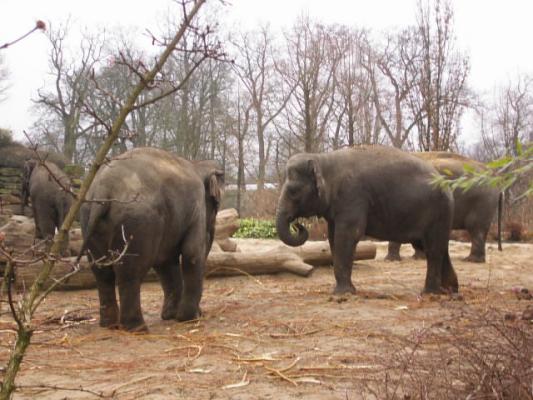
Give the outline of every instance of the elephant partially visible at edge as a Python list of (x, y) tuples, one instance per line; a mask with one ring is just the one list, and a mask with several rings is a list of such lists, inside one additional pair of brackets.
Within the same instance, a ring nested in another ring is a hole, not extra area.
[[(466, 191), (457, 188), (453, 193), (454, 199), (454, 214), (452, 229), (464, 229), (469, 233), (471, 240), (471, 250), (465, 261), (481, 263), (485, 262), (486, 256), (485, 248), (487, 236), (494, 216), (498, 209), (498, 244), (501, 251), (501, 228), (502, 194), (498, 189), (486, 186), (475, 186)], [(455, 153), (447, 152), (420, 152), (413, 155), (431, 164), (440, 174), (448, 176), (453, 179), (462, 176), (464, 172), (464, 167), (466, 163), (480, 172), (486, 168), (483, 164)], [(400, 261), (400, 243), (390, 242), (385, 260), (392, 261)], [(422, 251), (415, 249), (414, 259), (426, 257)]]
[[(69, 177), (55, 164), (47, 161), (41, 162), (34, 159), (30, 159), (25, 162), (21, 190), (22, 195), (21, 208), (21, 213), (24, 214), (24, 208), (28, 203), (28, 199), (31, 199), (31, 203), (35, 225), (35, 238), (49, 241), (54, 237), (56, 229), (60, 228), (73, 202), (73, 198), (70, 192), (71, 188), (71, 182)], [(67, 236), (61, 246), (61, 250), (64, 254), (68, 246), (68, 231)]]
[[(205, 264), (214, 236), (214, 225), (223, 191), (223, 172), (211, 161), (193, 163), (162, 150), (153, 148), (136, 148), (113, 159), (100, 169), (86, 197), (92, 202), (83, 204), (79, 215), (84, 239), (82, 250), (86, 249), (93, 264), (91, 268), (96, 279), (100, 303), (100, 325), (104, 327), (121, 328), (132, 331), (143, 331), (147, 329), (142, 313), (140, 291), (142, 280), (152, 266), (159, 276), (164, 294), (164, 299), (161, 315), (163, 319), (191, 320), (199, 317)], [(129, 246), (119, 261), (103, 267), (101, 260), (110, 260), (124, 249), (126, 240)], [(120, 308), (117, 300), (114, 285), (118, 286)]]
[(291, 157), (286, 165), (286, 176), (279, 199), (276, 220), (278, 235), (283, 242), (292, 246), (302, 245), (308, 238), (307, 230), (300, 224), (295, 224), (296, 233), (291, 232), (290, 225), (296, 218), (316, 216), (323, 217), (328, 223), (328, 238), (333, 256), (333, 266), (336, 283), (334, 293), (356, 292), (351, 280), (354, 247), (366, 234), (378, 239), (410, 243), (425, 250), (427, 255), (427, 272), (423, 292), (439, 293), (445, 291), (458, 291), (458, 281), (448, 253), (448, 243), (453, 215), (453, 198), (450, 191), (433, 187), (430, 182), (436, 171), (432, 166), (416, 157), (397, 149), (380, 146), (359, 146), (321, 154), (302, 153)]

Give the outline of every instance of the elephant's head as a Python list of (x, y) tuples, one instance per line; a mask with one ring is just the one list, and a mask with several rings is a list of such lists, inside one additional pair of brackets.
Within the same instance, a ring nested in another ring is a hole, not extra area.
[(216, 162), (211, 160), (207, 160), (205, 161), (199, 161), (195, 163), (195, 169), (200, 176), (204, 183), (205, 189), (206, 215), (207, 233), (208, 235), (207, 246), (208, 253), (214, 239), (214, 235), (216, 216), (220, 206), (224, 190), (224, 172)]
[(277, 231), (280, 238), (285, 244), (292, 246), (300, 246), (308, 239), (308, 231), (300, 224), (294, 225), (297, 230), (296, 234), (292, 234), (290, 230), (291, 223), (298, 217), (308, 217), (320, 214), (323, 207), (326, 202), (326, 189), (320, 165), (315, 154), (297, 154), (290, 158), (287, 165), (285, 181), (283, 185), (278, 203), (276, 222)]

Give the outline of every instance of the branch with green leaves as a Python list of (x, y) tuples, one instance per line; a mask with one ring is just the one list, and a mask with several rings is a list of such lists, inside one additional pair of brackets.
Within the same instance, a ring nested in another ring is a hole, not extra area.
[[(464, 165), (464, 174), (459, 177), (454, 178), (451, 172), (445, 170), (443, 175), (439, 174), (435, 176), (432, 182), (436, 186), (453, 190), (457, 189), (461, 189), (465, 192), (476, 186), (490, 186), (504, 191), (510, 188), (522, 177), (526, 177), (532, 173), (533, 169), (533, 141), (525, 145), (518, 143), (516, 150), (516, 156), (507, 155), (486, 164), (487, 169), (479, 170), (469, 164)], [(531, 178), (528, 183), (527, 189), (516, 197), (514, 201), (533, 195), (533, 181)]]

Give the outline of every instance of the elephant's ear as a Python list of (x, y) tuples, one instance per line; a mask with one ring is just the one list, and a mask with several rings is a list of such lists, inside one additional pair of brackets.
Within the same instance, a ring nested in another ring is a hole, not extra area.
[(312, 159), (309, 162), (309, 168), (314, 178), (315, 187), (316, 187), (320, 201), (326, 201), (326, 187), (319, 163), (316, 160)]
[(23, 178), (23, 182), (24, 186), (29, 184), (29, 180), (34, 169), (38, 162), (34, 159), (29, 159), (24, 163)]
[(208, 178), (207, 189), (211, 197), (215, 200), (218, 205), (221, 200), (224, 187), (224, 172), (220, 170), (215, 170)]

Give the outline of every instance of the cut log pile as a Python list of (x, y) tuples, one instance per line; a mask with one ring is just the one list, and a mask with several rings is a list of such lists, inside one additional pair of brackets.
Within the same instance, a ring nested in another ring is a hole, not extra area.
[[(239, 229), (239, 221), (237, 211), (233, 209), (219, 211), (216, 222), (215, 241), (206, 263), (206, 277), (221, 276), (269, 274), (284, 272), (289, 272), (301, 276), (309, 276), (316, 266), (333, 264), (329, 245), (326, 241), (308, 242), (302, 246), (295, 248), (283, 245), (280, 241), (254, 241), (246, 246), (246, 250), (239, 248), (239, 242), (244, 243), (246, 239), (235, 240), (230, 237)], [(4, 232), (5, 236), (4, 242), (6, 246), (14, 249), (19, 254), (31, 247), (33, 243), (33, 220), (23, 216), (12, 216), (8, 224), (0, 228), (0, 232)], [(59, 287), (62, 289), (83, 289), (92, 288), (96, 285), (87, 260), (84, 256), (80, 263), (80, 271)], [(42, 267), (42, 261), (16, 268), (16, 283), (19, 287), (29, 285)], [(373, 259), (376, 253), (376, 246), (370, 242), (360, 242), (354, 253), (354, 260)], [(56, 263), (50, 283), (72, 271), (73, 265), (76, 257), (70, 257), (61, 262)], [(73, 229), (70, 233), (70, 249), (73, 254), (78, 254), (82, 244), (81, 233), (79, 229)], [(145, 280), (156, 280), (157, 276), (152, 270)]]

